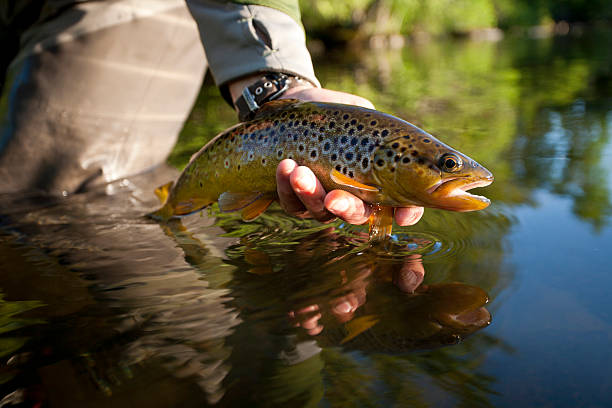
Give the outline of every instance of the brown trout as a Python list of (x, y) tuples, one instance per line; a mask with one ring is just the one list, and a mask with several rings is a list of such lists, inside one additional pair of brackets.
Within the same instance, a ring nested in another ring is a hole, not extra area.
[(446, 145), (428, 133), (401, 119), (375, 110), (349, 105), (291, 100), (280, 100), (266, 103), (252, 120), (229, 128), (214, 138), (192, 157), (175, 184), (169, 183), (156, 191), (165, 204), (150, 216), (163, 220), (196, 212), (218, 200), (220, 211), (242, 211), (243, 220), (252, 220), (262, 213), (277, 198), (275, 172), (279, 161), (288, 158), (311, 169), (327, 191), (342, 188), (380, 209), (370, 220), (370, 227), (379, 235), (389, 234), (392, 221), (392, 207), (420, 206), (457, 211), (471, 211), (486, 208), (490, 202), (487, 198), (467, 193), (468, 189), (489, 185), (493, 180), (492, 174), (472, 159)]

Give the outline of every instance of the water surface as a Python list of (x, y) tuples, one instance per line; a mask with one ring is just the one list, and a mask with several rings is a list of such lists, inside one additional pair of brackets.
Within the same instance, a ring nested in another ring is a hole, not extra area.
[[(510, 38), (496, 43), (468, 42), (428, 43), (399, 50), (328, 56), (316, 66), (325, 85), (365, 95), (381, 109), (410, 120), (481, 162), (497, 176), (494, 184), (480, 191), (494, 202), (486, 211), (460, 214), (428, 209), (419, 225), (395, 229), (393, 252), (365, 245), (364, 229), (337, 222), (327, 225), (292, 218), (273, 208), (255, 222), (246, 224), (234, 217), (205, 212), (164, 227), (142, 216), (156, 205), (151, 189), (177, 175), (168, 170), (117, 182), (86, 193), (52, 200), (34, 196), (3, 196), (0, 235), (0, 405), (45, 406), (320, 406), (607, 406), (612, 405), (609, 344), (612, 340), (609, 253), (612, 246), (612, 214), (610, 164), (612, 160), (612, 35), (589, 33), (583, 35), (541, 39)], [(170, 162), (180, 166), (210, 137), (233, 122), (233, 115), (210, 86), (205, 88)]]

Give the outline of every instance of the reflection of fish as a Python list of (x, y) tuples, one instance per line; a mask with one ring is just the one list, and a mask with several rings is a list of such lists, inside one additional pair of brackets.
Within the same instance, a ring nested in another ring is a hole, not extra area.
[(340, 345), (352, 349), (398, 352), (422, 348), (430, 348), (458, 343), (466, 336), (488, 325), (491, 320), (491, 314), (483, 307), (488, 301), (488, 295), (480, 288), (459, 283), (438, 283), (419, 287), (414, 294), (404, 295), (401, 299), (395, 298), (391, 299), (387, 296), (379, 296), (372, 299), (365, 305), (366, 313), (374, 313), (360, 316), (346, 323), (341, 328), (329, 326), (319, 340), (326, 345)]
[(240, 124), (221, 133), (194, 155), (172, 189), (168, 185), (159, 193), (164, 199), (169, 190), (165, 206), (151, 215), (162, 220), (191, 213), (218, 201), (221, 211), (242, 211), (244, 220), (251, 220), (263, 212), (276, 197), (275, 169), (281, 159), (290, 158), (312, 169), (327, 191), (334, 189), (346, 190), (368, 202), (386, 206), (407, 206), (416, 205), (458, 211), (478, 210), (487, 207), (490, 202), (486, 198), (469, 194), (464, 190), (490, 184), (493, 178), (490, 172), (468, 157), (456, 151), (410, 123), (378, 111), (347, 105), (284, 100), (267, 103), (252, 121)]

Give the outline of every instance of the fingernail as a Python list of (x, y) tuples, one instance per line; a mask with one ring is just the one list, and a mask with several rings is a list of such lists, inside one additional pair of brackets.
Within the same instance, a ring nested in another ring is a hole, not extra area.
[(295, 190), (300, 193), (305, 192), (310, 193), (314, 192), (315, 187), (316, 189), (316, 184), (312, 176), (308, 174), (304, 174), (296, 178), (295, 182), (296, 186)]
[(349, 204), (348, 200), (344, 199), (338, 199), (331, 202), (328, 209), (332, 212), (338, 214), (336, 213), (341, 213), (345, 211), (349, 208)]
[(349, 302), (343, 302), (336, 305), (335, 310), (338, 313), (347, 313), (351, 312), (352, 308)]

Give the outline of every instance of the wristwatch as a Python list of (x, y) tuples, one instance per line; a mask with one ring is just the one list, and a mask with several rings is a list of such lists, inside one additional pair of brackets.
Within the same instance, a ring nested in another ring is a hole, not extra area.
[(299, 77), (287, 74), (279, 73), (266, 73), (250, 86), (244, 88), (240, 97), (235, 100), (234, 104), (238, 112), (239, 121), (245, 121), (253, 118), (257, 110), (266, 102), (279, 98), (288, 89), (304, 84), (305, 80)]

